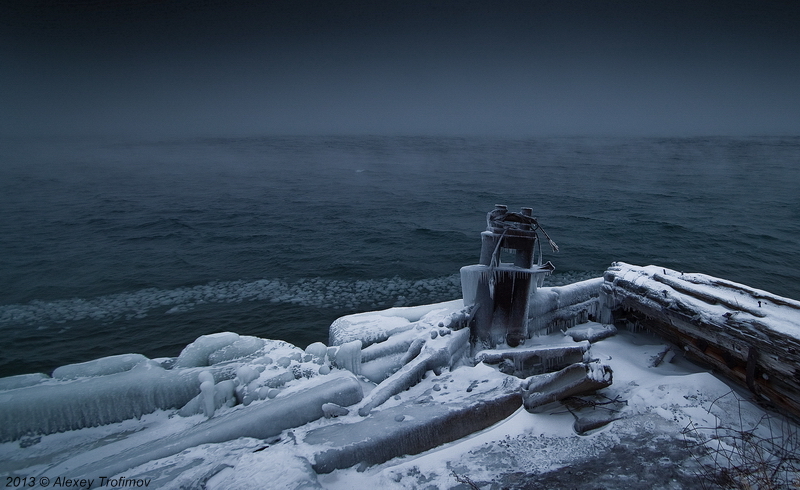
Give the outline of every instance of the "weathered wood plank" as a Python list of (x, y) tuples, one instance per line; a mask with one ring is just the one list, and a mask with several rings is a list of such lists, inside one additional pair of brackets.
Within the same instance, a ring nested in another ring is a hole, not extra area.
[(686, 274), (652, 266), (640, 267), (616, 262), (604, 275), (603, 294), (606, 308), (610, 309), (615, 319), (636, 323), (682, 348), (687, 356), (708, 366), (777, 406), (800, 417), (800, 303), (731, 282), (697, 274)]

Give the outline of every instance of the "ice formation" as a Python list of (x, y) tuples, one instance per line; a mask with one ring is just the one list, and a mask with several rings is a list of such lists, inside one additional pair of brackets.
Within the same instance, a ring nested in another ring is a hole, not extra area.
[[(505, 205), (498, 205), (487, 216), (487, 230), (481, 234), (482, 246), (479, 265), (469, 266), (461, 268), (462, 294), (466, 305), (475, 307), (474, 337), (484, 346), (492, 347), (505, 344), (515, 347), (525, 342), (528, 337), (528, 302), (530, 296), (554, 268), (551, 263), (541, 264), (541, 246), (538, 241), (538, 232), (542, 231), (546, 235), (533, 215), (531, 208), (523, 208), (521, 213), (509, 212)], [(503, 252), (510, 253), (514, 256), (514, 264), (501, 262)], [(539, 261), (534, 265), (534, 255), (539, 245)], [(553, 249), (558, 250), (553, 241), (548, 238)]]
[[(253, 488), (451, 487), (463, 481), (458, 472), (483, 471), (477, 478), (491, 480), (500, 473), (545, 472), (601, 452), (616, 443), (651, 440), (635, 432), (700, 420), (711, 427), (713, 405), (724, 397), (726, 387), (714, 377), (685, 362), (677, 349), (658, 340), (638, 344), (626, 328), (647, 323), (671, 336), (675, 325), (707, 324), (702, 343), (673, 339), (687, 354), (700, 353), (724, 365), (764, 399), (794, 382), (770, 379), (796, 357), (800, 303), (706, 276), (617, 263), (602, 277), (559, 287), (543, 287), (540, 280), (553, 266), (533, 261), (540, 233), (556, 248), (528, 209), (516, 214), (499, 205), (488, 217), (480, 264), (461, 269), (463, 300), (411, 307), (399, 307), (341, 317), (331, 324), (328, 345), (318, 341), (302, 349), (285, 342), (223, 332), (197, 338), (175, 358), (152, 360), (133, 353), (56, 368), (52, 376), (33, 374), (0, 379), (0, 473), (14, 476), (143, 479), (160, 488)], [(772, 336), (780, 335), (788, 349), (769, 349)], [(500, 259), (513, 251), (513, 265)], [(734, 339), (724, 346), (712, 343), (720, 339)], [(791, 406), (794, 392), (784, 391)]]
[(614, 335), (618, 332), (615, 326), (610, 324), (599, 324), (601, 323), (591, 321), (569, 328), (563, 332), (565, 335), (571, 337), (575, 342), (585, 340), (592, 343)]
[(72, 379), (113, 374), (130, 370), (138, 364), (148, 359), (140, 354), (123, 354), (121, 355), (111, 356), (97, 359), (87, 362), (62, 366), (53, 371), (52, 377), (56, 379)]
[[(709, 418), (704, 408), (728, 389), (710, 375), (688, 368), (667, 344), (630, 344), (628, 331), (608, 339), (611, 326), (579, 320), (603, 314), (603, 281), (592, 280), (563, 287), (539, 287), (531, 299), (528, 323), (531, 336), (523, 346), (475, 349), (470, 326), (473, 312), (460, 301), (414, 308), (398, 308), (337, 319), (337, 345), (311, 344), (304, 350), (283, 342), (225, 333), (198, 338), (175, 359), (150, 360), (127, 355), (58, 371), (73, 373), (57, 379), (42, 374), (0, 379), (0, 412), (4, 442), (0, 448), (0, 473), (13, 475), (151, 478), (153, 488), (177, 488), (202, 482), (208, 488), (241, 488), (274, 484), (284, 488), (346, 488), (353, 486), (417, 489), (422, 483), (448, 489), (457, 484), (452, 471), (485, 482), (506, 471), (503, 461), (516, 460), (531, 472), (555, 468), (583, 455), (585, 450), (559, 453), (558, 447), (590, 447), (594, 454), (616, 437), (650, 440), (633, 432), (662, 424), (677, 424)], [(154, 399), (161, 389), (166, 400), (133, 409), (141, 400)], [(574, 402), (608, 404), (609, 410), (591, 410)], [(55, 423), (75, 412), (81, 424)], [(575, 440), (576, 435), (599, 432), (600, 436)], [(551, 323), (533, 316), (541, 310)], [(523, 451), (507, 452), (524, 441)], [(568, 404), (568, 412), (551, 403)]]
[(211, 443), (219, 443), (243, 437), (266, 439), (280, 434), (283, 430), (303, 425), (324, 416), (322, 406), (327, 403), (334, 403), (343, 406), (348, 406), (358, 402), (363, 397), (361, 385), (350, 373), (340, 373), (322, 378), (301, 383), (297, 390), (289, 396), (284, 396), (254, 404), (211, 419), (186, 431), (154, 440), (109, 456), (87, 465), (70, 469), (72, 473), (87, 478), (119, 473), (147, 462), (171, 456), (189, 448)]
[[(234, 404), (231, 387), (235, 387), (239, 403), (268, 398), (270, 388), (279, 388), (298, 378), (318, 376), (320, 365), (300, 362), (303, 351), (283, 341), (270, 341), (224, 332), (201, 337), (185, 348), (175, 362), (150, 360), (138, 354), (119, 355), (56, 368), (53, 379), (41, 374), (14, 377), (0, 385), (0, 441), (15, 440), (27, 434), (46, 434), (108, 424), (140, 416), (161, 409), (181, 409), (181, 415), (204, 413), (210, 418), (217, 408)], [(243, 363), (249, 365), (245, 371), (252, 378), (245, 384), (236, 373)], [(288, 360), (284, 367), (276, 366), (267, 354), (278, 355)]]
[(182, 371), (166, 370), (154, 361), (144, 361), (129, 371), (72, 380), (49, 380), (30, 386), (0, 392), (0, 442), (17, 439), (27, 434), (46, 434), (107, 424), (141, 416), (159, 409), (180, 408), (199, 393), (199, 385), (194, 374)]
[(431, 376), (404, 392), (396, 404), (383, 408), (356, 422), (346, 421), (309, 430), (297, 437), (308, 446), (309, 459), (317, 472), (323, 473), (360, 464), (377, 464), (405, 454), (416, 454), (483, 429), (511, 415), (520, 405), (519, 380), (500, 375), (496, 370), (479, 366), (475, 368), (465, 368), (464, 376), (449, 375)]

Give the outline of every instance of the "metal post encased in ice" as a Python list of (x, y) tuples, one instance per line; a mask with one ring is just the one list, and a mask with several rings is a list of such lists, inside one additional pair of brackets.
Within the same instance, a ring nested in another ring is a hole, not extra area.
[[(539, 260), (534, 266), (534, 254), (538, 241), (537, 229), (542, 231), (530, 208), (523, 208), (521, 213), (509, 212), (505, 205), (496, 205), (495, 209), (487, 214), (487, 230), (481, 233), (482, 244), (480, 264), (461, 268), (462, 289), (465, 305), (476, 305), (475, 320), (472, 329), (473, 339), (487, 347), (493, 347), (503, 344), (513, 347), (523, 344), (529, 336), (527, 326), (528, 298), (554, 268), (551, 263), (541, 265), (541, 247), (539, 243)], [(514, 254), (513, 263), (503, 263), (501, 257), (503, 252)], [(555, 244), (550, 240), (550, 244), (556, 250)]]

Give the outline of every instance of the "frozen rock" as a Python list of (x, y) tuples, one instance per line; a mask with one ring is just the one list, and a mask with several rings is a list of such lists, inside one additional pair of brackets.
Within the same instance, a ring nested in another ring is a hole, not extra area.
[(198, 373), (198, 379), (200, 383), (209, 382), (214, 383), (214, 378), (213, 374), (209, 371), (207, 370), (203, 370)]
[(325, 360), (327, 353), (327, 346), (321, 342), (315, 342), (306, 347), (305, 353), (311, 355), (313, 361), (321, 365)]
[(269, 356), (264, 355), (266, 356), (263, 356), (259, 357), (252, 361), (252, 364), (265, 365), (269, 365), (273, 363), (273, 359)]
[(326, 403), (322, 405), (323, 414), (327, 418), (333, 418), (341, 416), (349, 415), (349, 410), (343, 407), (333, 403)]
[(335, 365), (341, 369), (345, 369), (355, 374), (360, 374), (361, 370), (361, 340), (354, 340), (340, 345), (336, 351), (334, 361)]
[[(217, 410), (225, 406), (230, 407), (234, 406), (236, 402), (236, 398), (234, 395), (235, 386), (232, 380), (224, 380), (214, 385), (214, 410)], [(205, 412), (205, 400), (202, 393), (191, 400), (178, 411), (178, 414), (185, 417)]]
[(271, 388), (277, 388), (282, 386), (289, 382), (294, 381), (295, 377), (292, 372), (287, 371), (282, 372), (282, 373), (267, 379), (264, 383), (264, 386)]
[(357, 340), (362, 341), (365, 346), (386, 340), (394, 334), (413, 328), (413, 324), (406, 318), (376, 314), (357, 314), (339, 318), (331, 324), (329, 332), (329, 344), (333, 346), (340, 345)]
[(246, 385), (255, 380), (259, 377), (259, 372), (255, 369), (249, 366), (242, 366), (237, 369), (236, 374), (236, 379), (240, 385)]
[(214, 395), (214, 383), (211, 381), (205, 381), (200, 384), (201, 397), (203, 408), (204, 413), (207, 418), (211, 418), (215, 412)]
[(81, 363), (66, 365), (55, 369), (53, 373), (53, 379), (74, 379), (82, 377), (87, 377), (108, 375), (130, 370), (139, 363), (149, 360), (141, 354), (123, 354), (105, 357)]
[(361, 340), (364, 347), (383, 341), (401, 332), (414, 328), (414, 323), (433, 312), (439, 310), (438, 315), (444, 317), (451, 313), (457, 312), (465, 308), (461, 299), (452, 301), (434, 304), (411, 307), (397, 307), (379, 311), (349, 315), (339, 318), (332, 323), (329, 330), (329, 345), (335, 346), (355, 340)]
[(204, 487), (208, 490), (251, 490), (255, 482), (259, 482), (259, 486), (277, 489), (294, 490), (314, 490), (322, 488), (317, 480), (317, 476), (308, 460), (296, 454), (285, 446), (269, 448), (269, 450), (250, 453), (243, 456), (234, 467), (219, 473), (207, 481)]

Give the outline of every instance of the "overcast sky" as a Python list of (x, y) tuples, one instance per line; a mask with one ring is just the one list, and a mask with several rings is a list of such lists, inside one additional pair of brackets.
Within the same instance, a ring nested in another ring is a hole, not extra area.
[(535, 135), (685, 135), (800, 134), (800, 8), (798, 2), (558, 1), (304, 1), (243, 2), (171, 0), (20, 0), (2, 3), (0, 15), (0, 134), (94, 133), (147, 135), (372, 134)]

